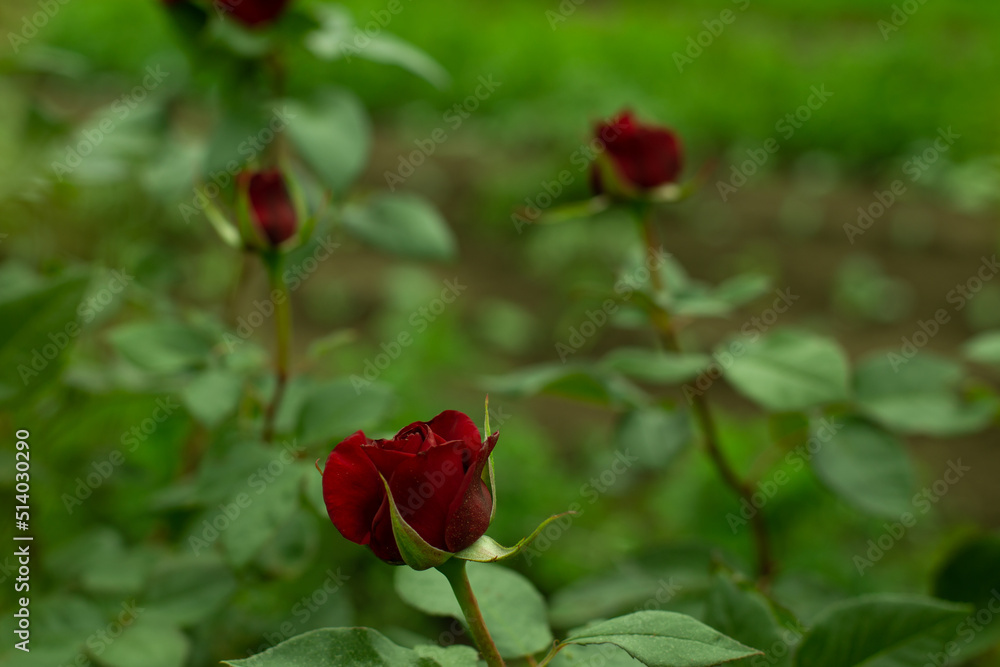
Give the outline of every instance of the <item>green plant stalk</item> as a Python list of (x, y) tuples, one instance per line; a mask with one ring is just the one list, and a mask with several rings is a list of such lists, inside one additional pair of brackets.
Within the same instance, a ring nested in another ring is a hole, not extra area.
[[(753, 506), (752, 496), (754, 492), (752, 485), (740, 478), (722, 451), (717, 426), (708, 400), (703, 393), (693, 395), (692, 404), (693, 412), (702, 433), (706, 450), (713, 464), (723, 481), (742, 499)], [(756, 558), (758, 586), (764, 590), (768, 588), (775, 567), (769, 535), (762, 511), (756, 511), (750, 520), (753, 533)], [(651, 316), (665, 346), (671, 351), (681, 353), (682, 349), (670, 315), (665, 310), (657, 308)], [(647, 254), (657, 249), (656, 237), (650, 208), (638, 210)], [(651, 270), (651, 282), (657, 293), (663, 289), (663, 279), (657, 264)]]
[(274, 301), (276, 334), (275, 389), (264, 413), (263, 440), (269, 442), (273, 441), (276, 416), (285, 392), (289, 376), (289, 364), (292, 327), (290, 295), (282, 274), (283, 263), (281, 254), (274, 250), (261, 256), (267, 268), (272, 297)]
[(467, 575), (466, 561), (458, 558), (451, 558), (436, 568), (446, 576), (453, 590), (468, 624), (471, 635), (483, 658), (489, 667), (504, 667), (504, 662), (487, 628)]

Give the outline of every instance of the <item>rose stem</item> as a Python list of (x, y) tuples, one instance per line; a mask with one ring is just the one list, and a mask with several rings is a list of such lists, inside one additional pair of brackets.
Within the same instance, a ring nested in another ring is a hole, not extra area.
[[(282, 255), (277, 251), (271, 251), (262, 256), (267, 269), (275, 311), (276, 339), (275, 388), (271, 399), (266, 408), (264, 417), (263, 440), (270, 443), (273, 439), (276, 415), (285, 391), (289, 372), (289, 354), (292, 328), (290, 296), (282, 274)], [(274, 299), (275, 292), (279, 295)]]
[[(716, 423), (707, 399), (703, 393), (692, 396), (693, 411), (701, 430), (707, 452), (723, 481), (740, 497), (752, 505), (753, 489), (749, 482), (743, 481), (734, 470), (722, 451)], [(763, 589), (767, 588), (774, 570), (774, 562), (767, 528), (762, 512), (757, 511), (751, 519), (756, 555), (758, 585)], [(682, 352), (681, 346), (669, 314), (660, 307), (653, 312), (653, 321), (659, 332), (665, 346), (671, 351)], [(651, 211), (647, 209), (640, 216), (647, 253), (651, 254), (658, 249)], [(663, 289), (663, 281), (658, 264), (653, 264), (651, 271), (652, 284), (657, 293)]]
[(504, 663), (492, 638), (486, 626), (479, 606), (471, 587), (466, 570), (466, 561), (458, 558), (451, 558), (443, 564), (437, 567), (447, 578), (455, 594), (469, 627), (471, 635), (483, 658), (489, 667), (504, 667)]

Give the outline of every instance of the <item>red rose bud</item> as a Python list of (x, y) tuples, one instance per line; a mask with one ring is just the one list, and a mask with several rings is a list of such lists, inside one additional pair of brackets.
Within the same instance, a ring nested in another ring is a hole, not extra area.
[(632, 194), (636, 191), (648, 191), (676, 181), (682, 169), (682, 149), (677, 135), (667, 128), (642, 124), (637, 121), (631, 111), (624, 111), (607, 123), (599, 123), (595, 129), (596, 138), (605, 145), (604, 152), (595, 163), (591, 172), (591, 186), (594, 194)]
[(274, 22), (285, 10), (290, 0), (215, 0), (216, 7), (226, 15), (230, 15), (242, 23), (250, 27), (256, 27)]
[(337, 445), (329, 457), (323, 472), (324, 500), (332, 522), (345, 538), (360, 545), (368, 545), (378, 558), (399, 565), (404, 561), (393, 529), (390, 502), (394, 502), (398, 516), (430, 546), (449, 554), (461, 551), (478, 540), (490, 525), (494, 499), (483, 479), (483, 472), (498, 437), (493, 435), (483, 444), (478, 430), (469, 417), (457, 411), (445, 411), (430, 421), (412, 423), (390, 440), (370, 440), (360, 430)]
[(277, 169), (258, 171), (244, 171), (239, 178), (240, 185), (249, 202), (249, 215), (255, 228), (266, 240), (270, 246), (275, 247), (297, 234), (299, 221), (295, 203), (290, 193), (284, 175)]

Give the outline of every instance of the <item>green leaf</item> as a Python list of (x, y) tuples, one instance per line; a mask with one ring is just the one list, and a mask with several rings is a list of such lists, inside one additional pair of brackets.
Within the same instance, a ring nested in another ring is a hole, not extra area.
[(126, 627), (123, 634), (113, 641), (107, 643), (106, 648), (100, 655), (100, 663), (107, 667), (181, 667), (185, 665), (190, 648), (188, 640), (182, 631), (166, 622), (152, 611), (137, 611), (134, 622)]
[(156, 374), (172, 374), (205, 366), (212, 351), (213, 342), (201, 332), (185, 324), (171, 321), (129, 323), (116, 328), (110, 334), (110, 341), (122, 356), (141, 369)]
[(243, 377), (239, 374), (225, 369), (213, 369), (200, 374), (181, 391), (181, 398), (186, 408), (198, 421), (210, 428), (217, 426), (230, 416), (236, 412), (242, 395), (243, 385)]
[(644, 664), (633, 658), (624, 650), (611, 644), (597, 644), (588, 646), (571, 645), (561, 650), (548, 665), (552, 667), (595, 667), (599, 665), (603, 667), (640, 667)]
[(993, 331), (980, 334), (966, 343), (964, 347), (965, 356), (970, 360), (989, 365), (1000, 366), (1000, 331)]
[[(455, 662), (439, 662), (432, 651), (423, 648), (422, 653), (396, 645), (377, 631), (367, 628), (330, 628), (310, 631), (282, 643), (264, 652), (249, 658), (224, 661), (224, 664), (236, 667), (448, 667)], [(448, 657), (450, 661), (456, 654), (452, 652)]]
[[(237, 567), (245, 566), (275, 534), (279, 529), (298, 508), (303, 470), (307, 464), (297, 463), (286, 463), (276, 455), (270, 462), (278, 461), (284, 465), (274, 473), (275, 466), (270, 466), (248, 480), (248, 487), (242, 495), (249, 499), (241, 508), (238, 495), (234, 501), (239, 510), (238, 516), (231, 520), (228, 526), (220, 531), (220, 539), (231, 562)], [(222, 509), (216, 509), (208, 519), (226, 514)], [(232, 502), (226, 508), (234, 507)]]
[(430, 645), (419, 645), (412, 648), (417, 656), (421, 658), (420, 667), (432, 667), (436, 664), (440, 667), (470, 667), (480, 664), (478, 651), (471, 646), (455, 645), (445, 647)]
[[(783, 640), (781, 627), (767, 599), (758, 592), (741, 588), (727, 575), (718, 574), (709, 593), (705, 618), (705, 622), (717, 630), (747, 645), (756, 647), (765, 652), (765, 658), (748, 658), (729, 663), (733, 667), (752, 667), (764, 660), (775, 667), (791, 667), (792, 648)], [(770, 656), (767, 651), (774, 651)]]
[(666, 468), (693, 440), (693, 432), (690, 418), (687, 412), (680, 410), (667, 410), (657, 407), (635, 409), (624, 414), (616, 426), (615, 441), (618, 449), (637, 456), (639, 465), (655, 469)]
[(384, 64), (397, 65), (423, 78), (440, 89), (449, 83), (449, 76), (442, 66), (423, 51), (394, 35), (382, 31), (372, 34), (366, 30), (362, 41), (357, 36), (361, 34), (361, 29), (357, 27), (350, 13), (341, 6), (319, 6), (313, 9), (321, 27), (307, 36), (305, 42), (310, 51), (318, 57), (327, 60), (360, 58)]
[(360, 174), (366, 165), (370, 148), (370, 126), (363, 107), (353, 94), (339, 89), (328, 88), (319, 92), (310, 101), (290, 100), (283, 104), (289, 118), (287, 131), (300, 156), (314, 169), (326, 186), (330, 188), (337, 194), (343, 193)]
[(996, 406), (994, 400), (983, 400), (972, 403), (963, 401), (957, 392), (964, 375), (962, 366), (923, 350), (908, 360), (894, 353), (874, 355), (858, 365), (855, 378), (855, 391), (859, 409), (867, 415), (887, 428), (901, 433), (944, 437), (973, 432), (985, 427), (992, 419)]
[(84, 296), (89, 279), (85, 276), (72, 276), (50, 281), (23, 291), (18, 290), (0, 300), (0, 388), (0, 401), (7, 401), (19, 395), (25, 398), (40, 389), (57, 376), (63, 365), (65, 354), (79, 333), (77, 310)]
[(849, 504), (862, 511), (880, 517), (898, 518), (903, 513), (912, 510), (912, 501), (915, 485), (915, 477), (909, 457), (902, 442), (882, 429), (863, 420), (849, 418), (841, 422), (830, 440), (822, 444), (810, 461), (813, 469), (826, 486)]
[[(512, 658), (535, 653), (550, 648), (553, 638), (547, 624), (545, 605), (542, 597), (527, 579), (512, 570), (497, 565), (468, 563), (468, 576), (488, 627), (502, 656)], [(450, 616), (464, 621), (464, 617), (445, 576), (436, 570), (417, 571), (400, 567), (396, 572), (395, 581), (396, 591), (405, 602), (426, 613), (438, 616)]]
[(622, 377), (580, 364), (560, 364), (552, 363), (523, 368), (505, 375), (485, 378), (484, 384), (492, 391), (517, 397), (533, 396), (541, 393), (606, 405), (640, 406), (648, 403), (645, 393)]
[(236, 582), (230, 569), (219, 555), (210, 552), (197, 555), (186, 553), (170, 557), (157, 564), (152, 572), (147, 590), (142, 602), (156, 610), (159, 615), (181, 626), (192, 626), (217, 612), (236, 591)]
[(456, 252), (456, 243), (451, 231), (437, 209), (418, 196), (406, 194), (379, 194), (359, 203), (347, 204), (342, 213), (344, 227), (354, 236), (378, 249), (409, 258), (424, 260), (445, 260), (453, 258)]
[(954, 637), (957, 625), (969, 614), (966, 607), (926, 598), (889, 595), (879, 595), (854, 599), (833, 605), (820, 615), (800, 643), (796, 656), (796, 667), (901, 667), (925, 665), (928, 653), (939, 652), (944, 644)]
[(759, 655), (759, 651), (745, 646), (686, 615), (663, 611), (642, 611), (581, 628), (571, 633), (562, 644), (612, 644), (620, 647), (642, 663), (651, 667), (707, 667)]
[(715, 356), (720, 359), (732, 359), (725, 371), (728, 381), (741, 393), (768, 410), (778, 412), (790, 412), (828, 403), (846, 400), (848, 396), (848, 361), (841, 347), (832, 340), (803, 331), (786, 330), (763, 337), (751, 343), (747, 343), (741, 352), (739, 342), (720, 347)]
[(356, 389), (349, 378), (340, 378), (319, 385), (311, 389), (303, 404), (298, 418), (297, 433), (303, 444), (308, 445), (319, 442), (339, 441), (356, 431), (372, 428), (380, 422), (391, 408), (393, 395), (387, 386), (378, 384)]
[(694, 354), (682, 354), (635, 348), (619, 348), (605, 357), (600, 364), (638, 381), (661, 384), (679, 384), (696, 378), (712, 361), (708, 355)]

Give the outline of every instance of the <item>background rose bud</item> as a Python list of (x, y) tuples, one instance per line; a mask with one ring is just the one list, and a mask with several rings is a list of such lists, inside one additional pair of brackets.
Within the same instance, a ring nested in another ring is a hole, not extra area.
[(278, 246), (297, 233), (299, 222), (295, 204), (290, 194), (285, 178), (280, 170), (275, 169), (256, 171), (243, 171), (239, 178), (240, 186), (248, 199), (250, 216), (255, 227), (266, 239), (271, 246)]
[[(677, 180), (682, 168), (682, 149), (677, 134), (666, 128), (638, 123), (631, 111), (624, 111), (609, 122), (597, 124), (594, 135), (606, 146), (603, 155), (606, 159), (605, 164), (610, 165), (623, 188), (631, 190), (650, 190)], [(618, 194), (602, 175), (600, 164), (595, 163), (591, 173), (591, 185), (595, 194)]]
[(497, 439), (491, 437), (483, 444), (478, 429), (467, 415), (454, 411), (445, 411), (430, 421), (412, 423), (390, 440), (370, 440), (360, 430), (337, 445), (327, 461), (323, 474), (324, 499), (331, 520), (344, 537), (358, 544), (369, 546), (377, 557), (391, 563), (403, 563), (393, 532), (388, 498), (382, 479), (386, 479), (401, 517), (431, 546), (452, 553), (465, 549), (484, 534), (489, 525), (494, 500), (481, 476)]
[(218, 8), (227, 15), (231, 16), (248, 26), (254, 27), (271, 23), (277, 19), (285, 10), (290, 0), (215, 0)]

